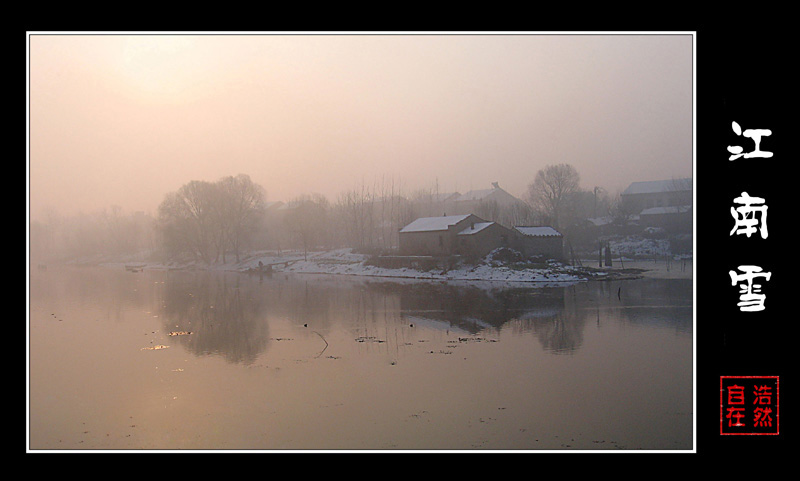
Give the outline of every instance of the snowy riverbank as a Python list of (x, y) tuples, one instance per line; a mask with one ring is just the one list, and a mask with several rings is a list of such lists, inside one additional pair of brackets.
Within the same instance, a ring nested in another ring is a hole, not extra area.
[(232, 271), (253, 274), (280, 273), (340, 275), (413, 280), (466, 281), (477, 281), (523, 283), (572, 283), (596, 280), (648, 277), (667, 278), (692, 278), (692, 260), (657, 260), (637, 261), (625, 259), (615, 261), (613, 267), (598, 267), (597, 261), (585, 260), (582, 266), (573, 266), (555, 262), (538, 263), (499, 261), (493, 252), (475, 264), (460, 262), (450, 268), (439, 266), (431, 268), (409, 263), (409, 267), (381, 267), (374, 256), (355, 253), (350, 249), (339, 249), (330, 251), (303, 253), (298, 251), (268, 252), (253, 252), (243, 257), (239, 263), (231, 262), (210, 266), (191, 264), (173, 264), (165, 265), (142, 261), (103, 263), (113, 267), (127, 266), (133, 270), (144, 269), (202, 270)]
[(370, 277), (401, 278), (439, 280), (459, 280), (524, 282), (571, 283), (585, 280), (586, 276), (582, 269), (558, 263), (549, 263), (544, 267), (536, 268), (508, 265), (492, 259), (491, 254), (475, 265), (461, 263), (450, 269), (440, 267), (428, 269), (409, 267), (392, 268), (375, 265), (371, 256), (353, 253), (350, 248), (333, 251), (310, 253), (305, 260), (302, 255), (287, 264), (274, 265), (282, 260), (269, 255), (261, 256), (257, 255), (248, 260), (243, 270), (258, 269), (259, 260), (264, 265), (272, 265), (272, 271), (296, 273), (361, 276)]

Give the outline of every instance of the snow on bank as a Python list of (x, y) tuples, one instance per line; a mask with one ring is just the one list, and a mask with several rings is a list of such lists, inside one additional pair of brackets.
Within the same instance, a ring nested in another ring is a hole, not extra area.
[(671, 258), (678, 260), (686, 258), (692, 258), (691, 253), (679, 255), (673, 254), (670, 240), (666, 238), (649, 238), (637, 236), (627, 236), (623, 237), (612, 238), (608, 241), (612, 250), (615, 255), (620, 255), (627, 259), (655, 258), (653, 257)]
[(265, 266), (270, 266), (274, 272), (362, 276), (374, 277), (462, 281), (541, 282), (550, 283), (573, 283), (586, 280), (586, 275), (578, 268), (557, 263), (548, 264), (546, 268), (514, 268), (492, 260), (491, 254), (477, 265), (459, 265), (452, 269), (447, 270), (440, 268), (424, 270), (407, 267), (397, 268), (379, 267), (370, 263), (370, 256), (352, 253), (352, 249), (340, 249), (332, 251), (309, 253), (306, 261), (302, 254), (276, 256), (267, 254), (254, 255), (238, 266), (238, 270), (245, 271), (259, 268), (259, 261)]
[[(672, 262), (627, 259), (621, 260), (615, 258), (613, 267), (599, 267), (595, 259), (586, 259), (581, 267), (552, 262), (534, 264), (509, 261), (509, 252), (492, 252), (474, 266), (462, 263), (450, 269), (439, 268), (405, 267), (392, 268), (379, 267), (372, 256), (355, 253), (349, 248), (310, 253), (306, 256), (300, 251), (284, 251), (280, 253), (270, 251), (252, 252), (244, 256), (240, 262), (236, 262), (229, 256), (227, 262), (210, 265), (190, 263), (186, 264), (169, 263), (163, 264), (144, 261), (142, 256), (123, 261), (119, 259), (113, 262), (95, 260), (92, 264), (137, 270), (146, 269), (224, 271), (232, 272), (259, 273), (259, 262), (263, 267), (262, 272), (286, 273), (308, 275), (344, 275), (369, 279), (389, 279), (394, 282), (413, 282), (421, 280), (442, 281), (454, 284), (465, 283), (471, 285), (483, 282), (489, 285), (495, 282), (524, 285), (534, 283), (539, 287), (554, 285), (568, 285), (589, 280), (629, 279), (642, 277), (691, 279), (693, 275), (691, 255), (687, 256), (688, 262), (675, 256)], [(430, 258), (420, 257), (420, 265), (424, 265)], [(627, 247), (639, 247), (638, 243), (629, 243)]]

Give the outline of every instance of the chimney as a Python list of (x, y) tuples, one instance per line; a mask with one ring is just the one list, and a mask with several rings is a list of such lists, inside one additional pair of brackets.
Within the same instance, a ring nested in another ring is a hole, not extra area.
[(499, 183), (497, 182), (492, 182), (492, 184), (493, 188), (498, 189), (499, 187)]

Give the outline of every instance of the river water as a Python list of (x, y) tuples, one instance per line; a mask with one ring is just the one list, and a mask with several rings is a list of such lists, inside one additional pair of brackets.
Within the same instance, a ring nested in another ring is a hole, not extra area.
[(151, 270), (133, 272), (107, 267), (50, 266), (30, 272), (28, 344), (29, 450), (413, 450), (560, 450), (692, 450), (693, 446), (693, 320), (691, 280), (650, 279), (551, 286), (380, 280), (354, 277), (275, 274), (263, 277), (234, 273)]

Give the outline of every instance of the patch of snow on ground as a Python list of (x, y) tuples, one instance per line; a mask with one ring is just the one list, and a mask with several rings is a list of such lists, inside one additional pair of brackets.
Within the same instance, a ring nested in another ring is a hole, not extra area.
[[(302, 254), (288, 254), (280, 256), (252, 256), (240, 269), (245, 270), (258, 267), (259, 260), (265, 265), (273, 265), (273, 271), (297, 273), (346, 275), (377, 277), (443, 280), (475, 280), (494, 281), (571, 283), (585, 280), (573, 267), (559, 264), (544, 269), (514, 269), (491, 262), (491, 254), (481, 263), (474, 266), (462, 265), (452, 270), (434, 269), (426, 271), (409, 268), (384, 268), (368, 264), (369, 255), (354, 254), (350, 248), (323, 252), (309, 253), (306, 260)], [(278, 264), (288, 262), (289, 264)]]
[(612, 252), (617, 253), (629, 258), (641, 257), (664, 256), (671, 254), (670, 245), (668, 239), (655, 239), (636, 237), (627, 237), (609, 241)]

